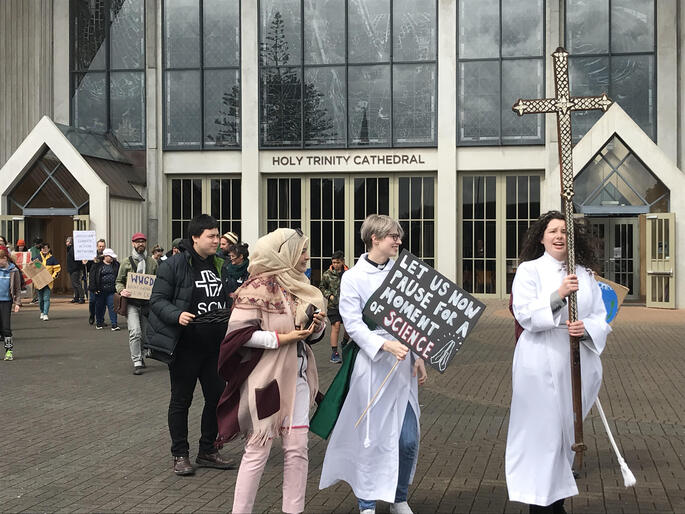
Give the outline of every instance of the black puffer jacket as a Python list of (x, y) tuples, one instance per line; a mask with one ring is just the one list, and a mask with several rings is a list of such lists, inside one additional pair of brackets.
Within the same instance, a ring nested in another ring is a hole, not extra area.
[[(184, 245), (185, 251), (172, 256), (161, 263), (158, 269), (149, 304), (149, 322), (147, 326), (147, 347), (150, 357), (167, 363), (173, 360), (175, 348), (180, 338), (182, 329), (178, 322), (178, 318), (182, 312), (190, 310), (192, 302), (194, 285), (192, 277), (191, 260), (196, 254), (190, 244), (185, 240), (180, 244)], [(229, 262), (215, 256), (214, 260), (215, 266), (225, 288), (223, 288), (227, 303), (230, 307), (232, 301), (229, 295), (237, 288), (237, 284), (228, 276), (227, 269)]]

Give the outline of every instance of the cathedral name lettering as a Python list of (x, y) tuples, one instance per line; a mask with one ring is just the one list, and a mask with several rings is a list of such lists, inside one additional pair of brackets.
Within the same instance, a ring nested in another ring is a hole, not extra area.
[(340, 156), (318, 155), (292, 156), (276, 156), (272, 157), (272, 166), (337, 166), (353, 164), (356, 165), (401, 165), (426, 164), (421, 154), (403, 154), (399, 155), (387, 154), (373, 154), (369, 155)]

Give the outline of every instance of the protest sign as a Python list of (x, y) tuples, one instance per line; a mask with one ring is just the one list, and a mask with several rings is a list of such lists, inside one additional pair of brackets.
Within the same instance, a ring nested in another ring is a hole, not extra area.
[(127, 276), (126, 288), (131, 294), (130, 298), (149, 300), (155, 280), (155, 275), (129, 272)]
[(74, 259), (78, 261), (94, 259), (97, 253), (96, 247), (97, 243), (97, 239), (95, 231), (73, 231)]
[(28, 285), (32, 283), (31, 279), (29, 278), (24, 269), (24, 268), (31, 260), (31, 256), (30, 252), (14, 252), (12, 255), (15, 260), (16, 265), (22, 272), (25, 278), (25, 284)]
[(629, 291), (627, 287), (604, 278), (596, 274), (595, 277), (602, 293), (602, 297), (607, 313), (606, 322), (610, 323), (614, 320), (618, 313), (620, 307)]
[(42, 289), (54, 281), (51, 273), (47, 269), (40, 261), (34, 261), (26, 264), (23, 268), (24, 273), (30, 278), (36, 290)]
[(431, 366), (443, 373), (484, 311), (485, 305), (467, 293), (434, 269), (404, 249), (381, 285), (370, 298), (365, 307), (363, 314), (409, 348)]

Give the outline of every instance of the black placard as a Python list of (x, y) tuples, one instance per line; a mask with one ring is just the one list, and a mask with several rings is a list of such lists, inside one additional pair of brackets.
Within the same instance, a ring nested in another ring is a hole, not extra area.
[(366, 304), (363, 314), (408, 347), (431, 366), (443, 373), (485, 310), (485, 305), (476, 299), (431, 267), (404, 249), (395, 264), (380, 287), (375, 291)]

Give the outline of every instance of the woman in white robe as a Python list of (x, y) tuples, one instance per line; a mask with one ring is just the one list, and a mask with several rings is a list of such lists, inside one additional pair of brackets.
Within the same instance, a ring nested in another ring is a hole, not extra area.
[[(358, 500), (360, 511), (365, 514), (375, 513), (375, 500), (390, 502), (390, 513), (408, 514), (412, 512), (407, 503), (407, 489), (412, 480), (418, 456), (419, 424), (418, 386), (426, 381), (426, 371), (423, 361), (379, 327), (372, 331), (362, 319), (362, 311), (368, 299), (384, 280), (395, 262), (390, 258), (396, 256), (403, 232), (399, 224), (388, 216), (370, 215), (361, 227), (361, 236), (370, 252), (361, 256), (356, 265), (347, 271), (342, 277), (339, 310), (344, 324), (350, 336), (360, 348), (355, 362), (348, 393), (326, 450), (320, 483), (321, 490), (342, 480), (350, 484)], [(357, 428), (355, 424), (393, 366), (399, 360), (398, 365)]]
[[(559, 211), (550, 211), (539, 218), (528, 231), (512, 287), (512, 305), (514, 316), (523, 329), (514, 353), (512, 376), (512, 398), (506, 450), (506, 478), (510, 500), (530, 504), (530, 512), (564, 513), (563, 498), (579, 494), (572, 471), (574, 434), (570, 363), (569, 335), (580, 336), (583, 419), (596, 400), (602, 379), (602, 368), (600, 358), (610, 331), (600, 289), (590, 269), (593, 264), (593, 252), (586, 237), (580, 230), (575, 231), (576, 275), (566, 275), (565, 264), (567, 248), (564, 216)], [(573, 291), (577, 291), (578, 321), (569, 324), (566, 297)]]

